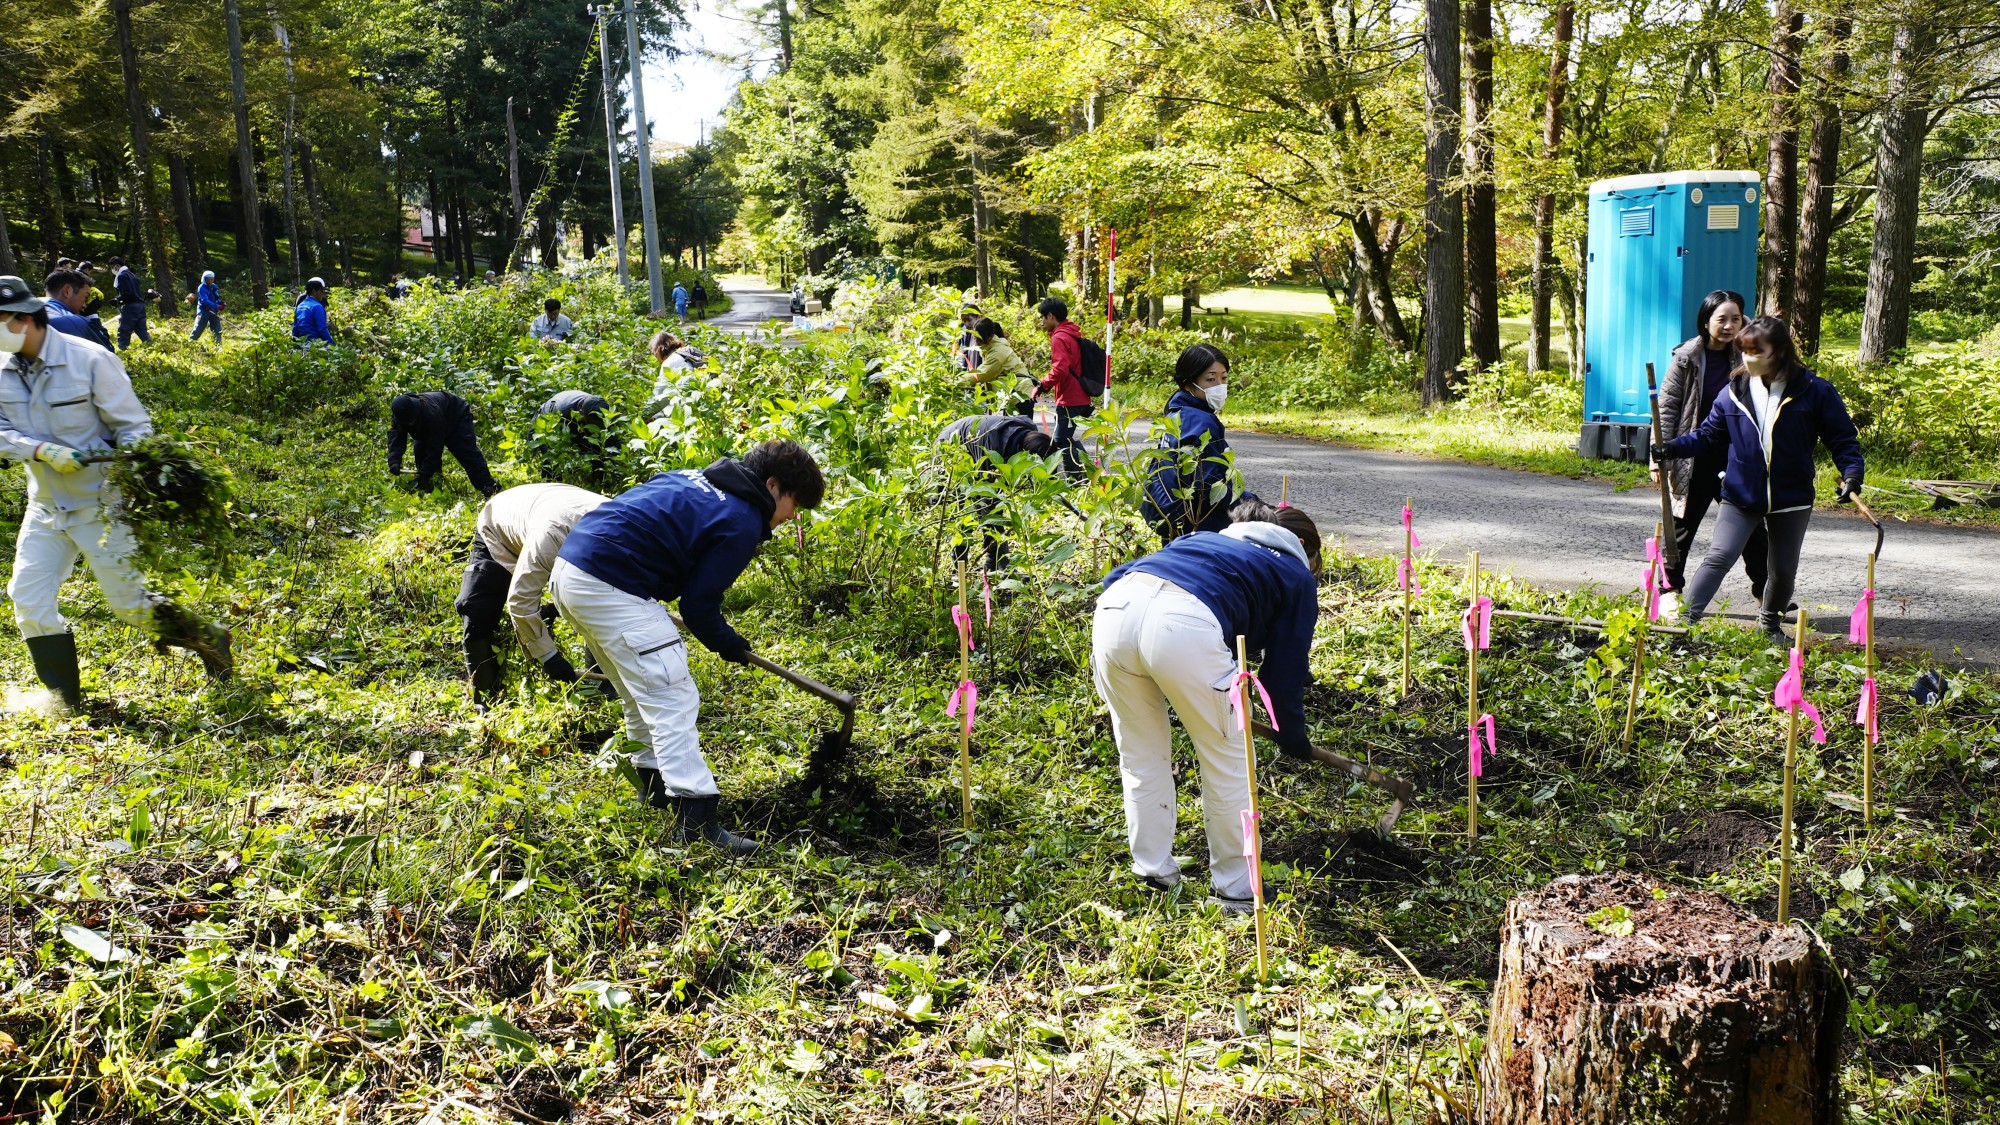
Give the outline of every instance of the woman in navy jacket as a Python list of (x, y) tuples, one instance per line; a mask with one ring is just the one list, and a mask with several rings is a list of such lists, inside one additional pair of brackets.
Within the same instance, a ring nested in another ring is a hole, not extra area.
[(1202, 342), (1184, 350), (1177, 361), (1174, 375), (1177, 389), (1162, 411), (1178, 434), (1160, 438), (1160, 453), (1151, 471), (1142, 499), (1141, 514), (1167, 543), (1195, 531), (1218, 531), (1230, 525), (1230, 508), (1239, 501), (1257, 498), (1251, 493), (1234, 491), (1239, 485), (1231, 482), (1232, 465), (1226, 431), (1218, 415), (1227, 397), (1228, 359), (1217, 347)]
[(1698, 430), (1651, 449), (1656, 462), (1727, 450), (1727, 463), (1721, 487), (1722, 504), (1709, 552), (1689, 584), (1686, 607), (1691, 621), (1700, 619), (1730, 568), (1741, 555), (1753, 531), (1761, 524), (1768, 533), (1767, 577), (1759, 618), (1761, 628), (1776, 641), (1785, 641), (1780, 614), (1793, 595), (1802, 544), (1813, 509), (1815, 445), (1824, 442), (1840, 472), (1839, 501), (1859, 492), (1865, 469), (1855, 426), (1835, 387), (1800, 363), (1788, 324), (1776, 317), (1758, 317), (1741, 330), (1735, 340), (1745, 368), (1736, 371)]
[(1236, 673), (1236, 638), (1241, 634), (1260, 669), (1280, 750), (1291, 757), (1310, 758), (1303, 708), (1310, 648), (1318, 614), (1316, 578), (1320, 562), (1319, 531), (1301, 510), (1248, 501), (1234, 509), (1237, 521), (1218, 533), (1192, 533), (1111, 572), (1095, 607), (1092, 664), (1095, 686), (1109, 708), (1120, 760), (1132, 871), (1154, 890), (1171, 891), (1182, 878), (1173, 856), (1177, 808), (1168, 707), (1191, 737), (1199, 763), (1214, 901), (1228, 912), (1247, 912), (1253, 907), (1250, 873), (1243, 855), (1242, 813), (1248, 806), (1248, 777), (1240, 722), (1233, 718), (1229, 697)]

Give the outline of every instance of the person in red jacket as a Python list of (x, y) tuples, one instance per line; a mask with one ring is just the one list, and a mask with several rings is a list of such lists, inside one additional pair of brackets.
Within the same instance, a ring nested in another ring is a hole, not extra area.
[(1066, 302), (1056, 297), (1046, 297), (1037, 306), (1041, 326), (1050, 336), (1051, 372), (1041, 380), (1041, 388), (1054, 394), (1056, 423), (1054, 438), (1056, 446), (1062, 451), (1066, 471), (1074, 474), (1081, 471), (1081, 451), (1074, 437), (1076, 419), (1090, 416), (1094, 411), (1091, 397), (1079, 380), (1081, 369), (1081, 332), (1069, 319)]

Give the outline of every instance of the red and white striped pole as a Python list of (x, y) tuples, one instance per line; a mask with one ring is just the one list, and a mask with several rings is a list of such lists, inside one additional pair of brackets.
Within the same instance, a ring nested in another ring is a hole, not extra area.
[(1105, 357), (1105, 388), (1108, 395), (1112, 379), (1112, 356), (1115, 331), (1115, 274), (1117, 255), (1116, 230), (1110, 229), (1107, 236), (1108, 259), (1106, 274), (1107, 291)]

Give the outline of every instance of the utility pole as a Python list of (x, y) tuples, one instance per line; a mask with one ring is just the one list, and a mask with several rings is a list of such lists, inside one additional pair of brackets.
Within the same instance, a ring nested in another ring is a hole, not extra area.
[(604, 98), (613, 239), (616, 249), (618, 277), (621, 289), (629, 288), (630, 282), (623, 211), (618, 132), (615, 114), (614, 83), (611, 49), (609, 43), (611, 8), (608, 4), (590, 9), (598, 17), (600, 54), (603, 74), (602, 84)]
[(635, 118), (635, 133), (638, 149), (639, 180), (650, 296), (650, 311), (657, 316), (665, 310), (665, 294), (661, 269), (658, 232), (652, 176), (649, 130), (643, 96), (643, 78), (639, 32), (633, 0), (624, 0), (624, 14), (626, 22)]
[(231, 70), (233, 107), (237, 137), (237, 156), (244, 210), (242, 219), (249, 258), (255, 308), (265, 308), (268, 302), (268, 276), (263, 245), (260, 208), (252, 151), (238, 0), (226, 0), (226, 17), (229, 61)]
[(507, 124), (509, 175), (513, 223), (512, 236), (517, 248), (525, 225), (525, 219), (519, 174), (517, 137), (514, 116), (514, 98), (510, 95), (507, 100)]

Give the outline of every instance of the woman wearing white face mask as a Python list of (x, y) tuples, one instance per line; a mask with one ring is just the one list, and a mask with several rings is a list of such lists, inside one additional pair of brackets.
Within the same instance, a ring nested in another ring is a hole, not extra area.
[(1800, 364), (1788, 325), (1777, 317), (1758, 317), (1738, 332), (1736, 343), (1745, 367), (1737, 370), (1698, 430), (1650, 449), (1655, 463), (1726, 451), (1727, 463), (1721, 487), (1721, 509), (1707, 556), (1689, 582), (1686, 601), (1689, 620), (1700, 620), (1728, 571), (1745, 549), (1753, 530), (1761, 526), (1768, 536), (1767, 579), (1761, 604), (1760, 626), (1777, 643), (1785, 642), (1780, 615), (1793, 594), (1802, 545), (1814, 504), (1814, 457), (1816, 445), (1824, 442), (1841, 474), (1838, 501), (1860, 491), (1865, 467), (1856, 429), (1835, 387)]
[(1241, 488), (1219, 414), (1227, 398), (1229, 361), (1219, 349), (1204, 342), (1185, 349), (1177, 361), (1175, 371), (1176, 391), (1162, 410), (1173, 430), (1160, 438), (1160, 453), (1151, 472), (1142, 502), (1142, 515), (1167, 542), (1195, 531), (1218, 531), (1230, 525), (1229, 509), (1242, 500), (1258, 498)]

